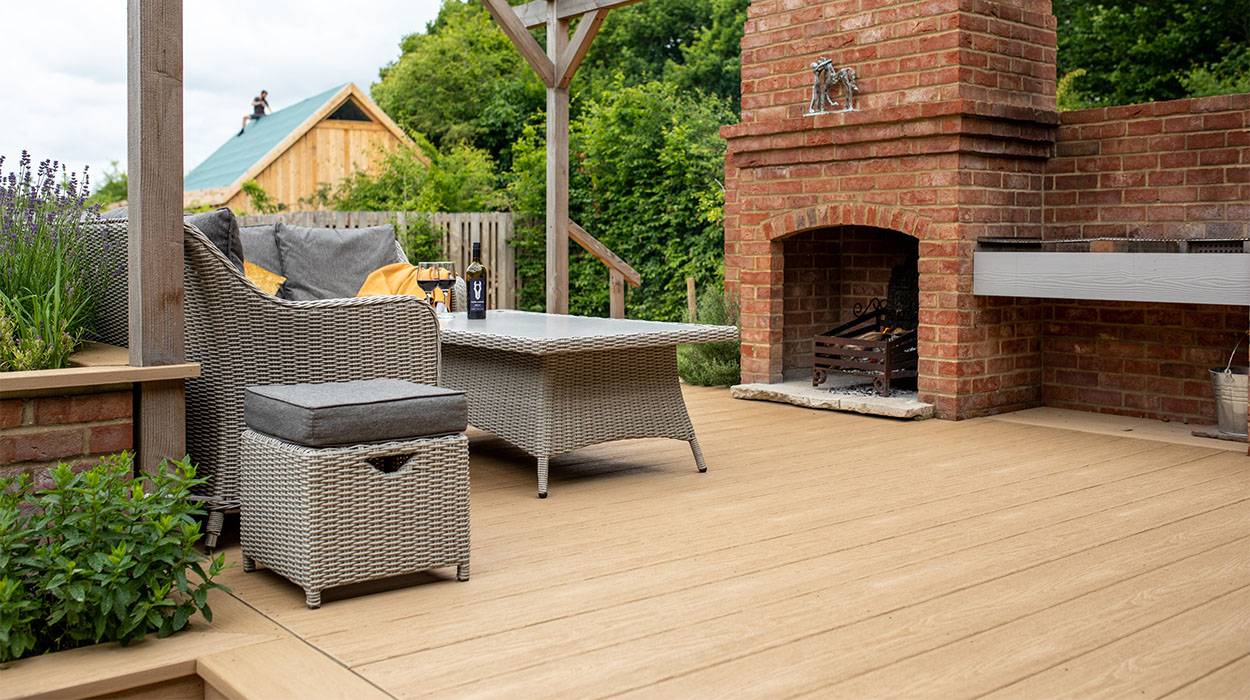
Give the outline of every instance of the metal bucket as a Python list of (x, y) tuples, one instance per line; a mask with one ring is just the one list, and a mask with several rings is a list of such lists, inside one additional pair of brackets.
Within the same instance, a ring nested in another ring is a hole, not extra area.
[(1250, 383), (1250, 368), (1237, 366), (1211, 369), (1210, 373), (1217, 406), (1217, 413), (1220, 432), (1228, 435), (1247, 436), (1247, 406)]

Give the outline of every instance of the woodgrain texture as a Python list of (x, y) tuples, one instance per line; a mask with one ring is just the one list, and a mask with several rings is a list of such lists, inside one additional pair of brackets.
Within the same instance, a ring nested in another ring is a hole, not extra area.
[(1241, 305), (1250, 305), (1250, 255), (1234, 253), (1179, 254), (1157, 253), (1069, 253), (976, 251), (974, 255), (974, 294), (992, 296)]
[(568, 234), (571, 239), (594, 256), (611, 270), (619, 272), (623, 279), (631, 285), (636, 287), (641, 285), (641, 277), (638, 272), (601, 242), (576, 223), (570, 220), (568, 224)]
[[(569, 303), (568, 238), (569, 234), (568, 204), (569, 192), (569, 92), (567, 87), (556, 86), (554, 80), (547, 83), (546, 135), (547, 151), (546, 174), (546, 312), (567, 314)], [(569, 43), (569, 21), (555, 18), (556, 2), (552, 0), (548, 2), (550, 14), (547, 29), (547, 50), (552, 66), (556, 64), (565, 53)]]
[[(559, 19), (566, 20), (598, 10), (604, 10), (634, 4), (643, 0), (557, 0), (556, 14)], [(533, 1), (512, 8), (521, 23), (526, 28), (531, 29), (545, 25), (549, 20), (549, 0), (531, 0)]]
[[(315, 208), (315, 205), (298, 205), (301, 198), (310, 199), (320, 184), (333, 184), (357, 171), (371, 172), (382, 154), (411, 142), (401, 128), (353, 83), (348, 83), (278, 143), (228, 187), (188, 191), (182, 194), (185, 206), (229, 206), (236, 214), (249, 212), (251, 200), (241, 190), (243, 182), (254, 179), (275, 200), (292, 208)], [(366, 122), (327, 119), (349, 100), (374, 121)]]
[(583, 16), (576, 29), (568, 47), (561, 55), (557, 64), (557, 88), (568, 88), (575, 73), (585, 56), (591, 43), (601, 27), (607, 13), (606, 9), (592, 11)]
[(472, 431), (473, 581), (432, 574), (361, 592), (331, 590), (321, 611), (306, 611), (301, 590), (264, 571), (246, 577), (233, 568), (224, 581), (246, 602), (397, 697), (676, 697), (965, 698), (994, 692), (1004, 697), (1245, 697), (1250, 575), (1250, 472), (1244, 455), (1192, 445), (995, 420), (902, 422), (729, 399), (723, 389), (685, 388), (686, 401), (713, 471), (700, 475), (689, 470), (689, 454), (679, 442), (635, 441), (585, 448), (551, 462), (552, 498), (532, 499), (533, 462), (489, 434)]
[[(183, 263), (182, 226), (183, 120), (182, 3), (159, 0), (128, 0), (128, 170), (130, 174), (129, 205), (129, 359), (132, 366), (182, 365), (184, 360)], [(185, 454), (185, 413), (182, 381), (176, 379), (141, 385), (135, 424), (136, 467), (151, 472), (163, 458), (179, 458)]]

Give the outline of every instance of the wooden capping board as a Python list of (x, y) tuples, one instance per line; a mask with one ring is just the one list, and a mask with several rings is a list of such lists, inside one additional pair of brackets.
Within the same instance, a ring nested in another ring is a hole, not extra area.
[(80, 351), (71, 356), (69, 367), (62, 369), (39, 370), (0, 373), (0, 395), (46, 389), (115, 384), (125, 384), (191, 378), (200, 376), (200, 364), (187, 362), (179, 364), (142, 367), (128, 366), (128, 349), (99, 343), (87, 343)]
[[(556, 0), (556, 15), (558, 19), (567, 20), (597, 10), (605, 10), (634, 4), (643, 0)], [(549, 4), (548, 0), (531, 0), (533, 1), (512, 8), (520, 22), (529, 30), (546, 24), (548, 20)]]
[(157, 639), (154, 634), (143, 641), (124, 647), (116, 642), (91, 646), (19, 660), (3, 671), (0, 696), (4, 700), (44, 698), (88, 698), (196, 674), (199, 657), (275, 640), (273, 635), (223, 633), (188, 630), (164, 639)]
[(598, 259), (610, 269), (619, 271), (630, 285), (637, 287), (641, 285), (641, 278), (638, 272), (579, 225), (570, 220), (569, 225), (568, 236)]
[(1250, 255), (1235, 253), (1068, 253), (975, 251), (973, 294), (988, 296), (1236, 305), (1250, 306)]

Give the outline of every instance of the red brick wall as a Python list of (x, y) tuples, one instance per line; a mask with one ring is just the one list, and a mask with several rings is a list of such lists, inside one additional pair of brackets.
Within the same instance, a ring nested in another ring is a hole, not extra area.
[[(818, 316), (831, 310), (831, 298), (808, 298), (787, 284), (819, 279), (815, 262), (799, 251), (813, 244), (812, 231), (851, 227), (880, 227), (918, 239), (920, 278), (920, 397), (936, 405), (941, 418), (964, 418), (1038, 405), (1043, 403), (1046, 324), (1052, 311), (1043, 301), (972, 296), (972, 252), (979, 237), (1182, 236), (1203, 238), (1247, 235), (1250, 96), (1217, 97), (1057, 114), (1054, 104), (1055, 27), (1049, 0), (756, 0), (750, 7), (742, 44), (742, 123), (726, 127), (726, 282), (742, 302), (742, 381), (779, 381), (794, 364)], [(809, 65), (820, 56), (856, 69), (861, 89), (854, 112), (807, 116), (812, 76)]]
[[(1020, 309), (972, 296), (971, 252), (978, 235), (1039, 235), (1042, 170), (1058, 119), (1054, 109), (1054, 22), (1048, 1), (924, 0), (919, 2), (870, 0), (753, 2), (742, 45), (743, 123), (721, 129), (729, 144), (726, 165), (726, 285), (739, 292), (743, 311), (743, 381), (778, 381), (794, 357), (800, 333), (786, 325), (787, 307), (801, 304), (794, 295), (787, 303), (785, 238), (819, 227), (866, 226), (888, 229), (918, 239), (921, 279), (920, 392), (945, 417), (968, 417), (1040, 401), (1040, 344), (1006, 336), (1037, 327), (1032, 303)], [(854, 112), (808, 116), (812, 64), (819, 56), (856, 69), (861, 90)], [(808, 317), (803, 309), (794, 321), (801, 327)]]
[(1045, 164), (1045, 237), (1050, 239), (1104, 237), (1160, 238), (1237, 238), (1250, 235), (1250, 96), (1243, 94), (1084, 110), (1062, 113), (1054, 157)]
[[(1044, 343), (1045, 397), (1046, 405), (1149, 418), (1208, 424), (1216, 421), (1215, 406), (1208, 369), (1225, 365), (1236, 342), (1247, 330), (1247, 316), (1243, 307), (1094, 301), (1053, 302), (1047, 306)], [(1247, 366), (1247, 344), (1243, 342), (1232, 364)]]
[(47, 469), (61, 461), (79, 464), (93, 464), (99, 456), (132, 448), (132, 393), (126, 390), (97, 393), (50, 395), (0, 399), (0, 476), (11, 476), (22, 473), (31, 473), (42, 488), (50, 485), (47, 479)]

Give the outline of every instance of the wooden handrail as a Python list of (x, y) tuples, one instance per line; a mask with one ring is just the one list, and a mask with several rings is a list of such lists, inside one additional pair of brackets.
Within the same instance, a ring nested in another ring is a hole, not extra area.
[(625, 284), (636, 287), (641, 286), (641, 277), (638, 272), (575, 222), (569, 219), (568, 236), (609, 268), (610, 310), (610, 318), (624, 318), (624, 304)]

